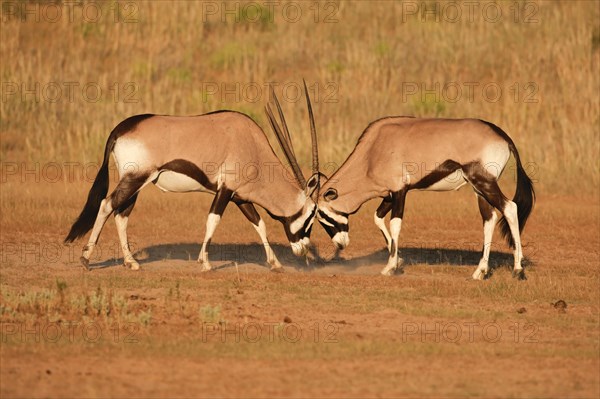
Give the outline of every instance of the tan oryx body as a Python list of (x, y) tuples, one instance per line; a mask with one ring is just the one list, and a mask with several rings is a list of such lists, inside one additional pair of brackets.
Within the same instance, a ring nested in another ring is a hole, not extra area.
[[(152, 183), (165, 192), (208, 192), (215, 195), (206, 224), (206, 232), (198, 260), (203, 264), (203, 270), (211, 270), (207, 250), (212, 236), (228, 203), (233, 201), (253, 225), (265, 247), (267, 261), (273, 270), (283, 270), (268, 242), (265, 226), (253, 204), (261, 206), (274, 218), (281, 221), (296, 255), (304, 255), (308, 249), (310, 230), (317, 207), (310, 197), (316, 185), (312, 177), (307, 184), (297, 181), (289, 174), (275, 154), (261, 128), (249, 116), (233, 111), (219, 111), (203, 115), (186, 117), (149, 115), (139, 115), (124, 120), (111, 133), (106, 145), (103, 164), (89, 193), (87, 202), (65, 241), (70, 243), (92, 229), (90, 240), (84, 248), (81, 260), (86, 268), (103, 226), (109, 215), (114, 212), (125, 265), (137, 270), (139, 266), (130, 251), (126, 234), (127, 220), (135, 204), (138, 193), (145, 185)], [(119, 176), (119, 183), (108, 197), (108, 157), (113, 153)]]
[[(526, 278), (521, 265), (522, 255), (520, 233), (532, 209), (535, 198), (531, 181), (523, 169), (517, 150), (509, 136), (498, 127), (490, 123), (473, 119), (425, 119), (406, 117), (388, 117), (376, 121), (369, 125), (360, 138), (354, 151), (323, 187), (318, 201), (319, 219), (340, 249), (348, 245), (348, 215), (355, 213), (365, 201), (379, 197), (384, 199), (374, 215), (375, 222), (385, 236), (390, 252), (388, 263), (381, 274), (392, 275), (402, 261), (398, 256), (398, 240), (403, 216), (406, 193), (411, 190), (425, 190), (442, 191), (455, 190), (468, 183), (476, 192), (484, 225), (484, 245), (483, 256), (472, 278), (483, 279), (489, 271), (488, 262), (493, 230), (497, 219), (495, 208), (503, 214), (500, 223), (502, 232), (514, 248), (514, 273), (520, 278)], [(508, 200), (501, 192), (497, 182), (512, 152), (517, 162), (517, 190), (513, 201)], [(384, 225), (384, 217), (391, 210), (390, 233)]]

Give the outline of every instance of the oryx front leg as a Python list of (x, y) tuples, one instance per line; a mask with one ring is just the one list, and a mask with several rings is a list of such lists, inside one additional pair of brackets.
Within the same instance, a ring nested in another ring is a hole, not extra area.
[(391, 249), (387, 265), (381, 272), (382, 275), (390, 276), (394, 274), (403, 261), (399, 256), (398, 240), (401, 228), (403, 214), (406, 194), (406, 189), (392, 194), (392, 213), (390, 223)]
[(198, 258), (198, 262), (202, 263), (202, 271), (208, 271), (212, 269), (208, 259), (208, 247), (218, 224), (225, 209), (232, 196), (233, 192), (227, 189), (223, 188), (218, 190), (213, 201), (206, 223), (206, 231), (201, 250)]
[(261, 218), (257, 225), (253, 225), (259, 235), (262, 242), (264, 246), (267, 258), (267, 263), (270, 265), (271, 271), (279, 272), (283, 271), (283, 267), (278, 260), (267, 239), (266, 227), (264, 222)]
[(479, 208), (483, 221), (483, 230), (484, 234), (483, 251), (482, 257), (477, 268), (473, 274), (472, 277), (477, 280), (482, 280), (489, 274), (489, 256), (491, 248), (494, 229), (498, 217), (492, 206), (481, 196), (477, 195)]
[(244, 202), (234, 199), (239, 208), (247, 219), (250, 221), (257, 232), (265, 249), (267, 260), (272, 272), (282, 272), (283, 270), (282, 266), (278, 260), (267, 239), (266, 225), (256, 210), (256, 208), (250, 203)]
[(382, 202), (375, 212), (374, 215), (374, 222), (380, 230), (384, 236), (388, 250), (388, 252), (391, 252), (391, 246), (392, 240), (390, 234), (387, 229), (385, 223), (385, 217), (392, 207), (392, 203), (390, 199), (386, 198)]

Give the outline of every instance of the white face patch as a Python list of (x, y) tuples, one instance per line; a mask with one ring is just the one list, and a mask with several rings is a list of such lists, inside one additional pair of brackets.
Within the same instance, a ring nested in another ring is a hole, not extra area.
[(292, 234), (296, 234), (304, 225), (306, 221), (309, 217), (314, 216), (313, 213), (316, 207), (316, 204), (312, 203), (311, 205), (307, 207), (304, 213), (297, 219), (293, 221), (290, 225), (290, 231)]
[(333, 242), (341, 249), (342, 249), (346, 248), (349, 244), (349, 237), (348, 232), (344, 231), (345, 232), (340, 232), (336, 233), (332, 239)]

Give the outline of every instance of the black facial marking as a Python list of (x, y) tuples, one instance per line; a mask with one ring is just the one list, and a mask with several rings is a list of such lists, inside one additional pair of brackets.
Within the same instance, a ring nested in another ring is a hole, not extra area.
[[(320, 217), (325, 220), (329, 223), (333, 225), (336, 232), (344, 231), (348, 231), (348, 224), (342, 224), (338, 222), (332, 218), (324, 212), (320, 210), (318, 212)], [(347, 214), (342, 216), (347, 217)]]
[(319, 222), (331, 239), (332, 238), (333, 238), (338, 231), (335, 228), (335, 227), (325, 224), (321, 221), (319, 221)]
[(310, 235), (312, 228), (307, 230), (308, 225), (315, 215), (317, 211), (316, 205), (313, 210), (309, 216), (305, 221), (303, 225), (297, 232), (293, 233), (291, 232), (290, 227), (293, 222), (302, 216), (304, 209), (301, 209), (297, 212), (291, 216), (287, 217), (282, 217), (276, 216), (267, 211), (272, 218), (279, 221), (283, 224), (287, 237), (290, 242), (296, 242), (305, 237), (310, 237)]

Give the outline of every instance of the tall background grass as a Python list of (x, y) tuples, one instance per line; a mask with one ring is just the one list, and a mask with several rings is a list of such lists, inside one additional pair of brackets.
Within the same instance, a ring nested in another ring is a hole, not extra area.
[[(123, 118), (138, 113), (197, 114), (224, 108), (246, 112), (268, 131), (263, 108), (268, 99), (267, 82), (277, 82), (301, 162), (309, 166), (310, 147), (304, 101), (280, 90), (287, 83), (298, 87), (304, 77), (311, 87), (319, 134), (322, 162), (341, 163), (352, 149), (358, 136), (370, 121), (386, 115), (403, 115), (482, 118), (498, 124), (514, 138), (525, 162), (530, 162), (540, 191), (565, 192), (575, 189), (597, 194), (600, 179), (598, 130), (600, 123), (600, 14), (598, 2), (498, 2), (503, 15), (496, 23), (485, 19), (481, 11), (488, 2), (481, 2), (470, 19), (467, 5), (458, 2), (463, 14), (457, 21), (445, 2), (364, 2), (290, 3), (303, 12), (297, 23), (284, 14), (285, 1), (270, 10), (266, 3), (224, 2), (151, 1), (92, 3), (103, 11), (97, 22), (82, 17), (76, 6), (73, 21), (65, 14), (54, 23), (47, 3), (4, 1), (0, 47), (2, 91), (1, 114), (1, 162), (99, 162), (108, 132)], [(97, 102), (86, 101), (81, 89), (89, 82), (101, 87), (102, 94)], [(491, 84), (503, 90), (496, 102), (486, 98), (482, 87)], [(439, 16), (411, 14), (412, 7), (438, 7)], [(78, 82), (72, 101), (68, 97), (64, 82)], [(62, 87), (61, 99), (51, 102), (53, 83)], [(463, 92), (456, 102), (456, 93), (443, 88), (454, 81)], [(24, 93), (23, 88), (34, 88), (39, 83), (38, 96)], [(423, 94), (422, 90), (436, 88), (438, 96)], [(470, 83), (477, 83), (471, 98), (467, 92)], [(243, 91), (251, 86), (261, 88), (261, 93)], [(223, 95), (224, 84), (236, 94)], [(411, 96), (406, 89), (416, 87), (418, 92)], [(219, 93), (209, 92), (217, 85)]]

